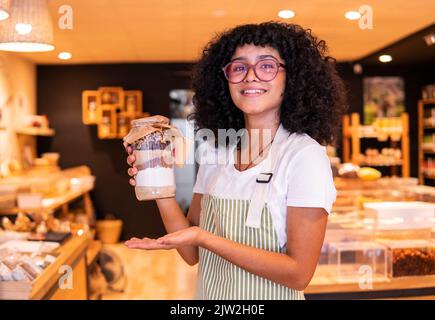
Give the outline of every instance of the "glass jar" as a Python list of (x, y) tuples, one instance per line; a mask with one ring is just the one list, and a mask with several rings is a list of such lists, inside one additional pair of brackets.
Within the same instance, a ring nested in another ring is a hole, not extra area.
[(168, 125), (166, 118), (162, 117), (155, 118), (151, 117), (131, 121), (132, 128), (129, 134), (124, 140), (133, 148), (133, 154), (136, 159), (134, 165), (138, 170), (135, 179), (136, 183), (135, 188), (135, 193), (138, 200), (142, 201), (163, 198), (174, 197), (176, 188), (175, 185), (174, 162), (172, 137), (170, 133), (171, 126)]

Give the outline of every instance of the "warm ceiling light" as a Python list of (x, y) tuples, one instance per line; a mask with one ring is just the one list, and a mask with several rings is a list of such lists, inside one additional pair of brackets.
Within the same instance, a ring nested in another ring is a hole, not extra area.
[(1, 9), (0, 10), (0, 21), (5, 20), (9, 17), (9, 16), (8, 12)]
[(17, 23), (15, 26), (15, 30), (16, 30), (18, 34), (23, 35), (25, 35), (31, 33), (32, 29), (32, 25), (30, 24), (21, 23)]
[(361, 14), (357, 11), (349, 11), (345, 13), (345, 17), (349, 20), (356, 20), (361, 18)]
[(213, 16), (218, 17), (224, 17), (226, 15), (226, 11), (222, 10), (216, 10), (212, 12)]
[(435, 43), (435, 33), (431, 33), (433, 34), (429, 34), (425, 36), (424, 35), (424, 39), (427, 45), (430, 46), (434, 45)]
[(359, 63), (357, 63), (353, 65), (353, 71), (354, 73), (360, 75), (358, 74), (362, 74), (363, 70), (362, 65)]
[(61, 60), (68, 60), (72, 58), (72, 54), (69, 52), (62, 52), (58, 54), (58, 58)]
[(278, 12), (278, 15), (280, 18), (287, 19), (293, 18), (295, 15), (295, 13), (291, 10), (285, 9), (287, 10), (282, 10)]
[(8, 19), (9, 15), (10, 4), (10, 0), (0, 0), (0, 21)]
[(10, 11), (10, 17), (0, 29), (0, 50), (19, 52), (41, 52), (54, 50), (53, 39), (53, 32), (52, 23), (46, 0), (15, 0), (11, 2)]
[(380, 56), (379, 57), (379, 61), (380, 61), (384, 63), (391, 62), (392, 60), (392, 56), (390, 55), (382, 55)]

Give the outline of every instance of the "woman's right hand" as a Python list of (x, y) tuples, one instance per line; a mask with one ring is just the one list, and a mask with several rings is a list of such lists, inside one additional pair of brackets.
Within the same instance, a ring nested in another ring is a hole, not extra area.
[(133, 178), (130, 178), (129, 182), (131, 186), (135, 186), (136, 182), (134, 178), (138, 171), (134, 164), (136, 160), (134, 155), (133, 154), (133, 148), (129, 145), (125, 146), (125, 147), (128, 154), (127, 161), (127, 163), (132, 167), (128, 169), (128, 175), (132, 177)]

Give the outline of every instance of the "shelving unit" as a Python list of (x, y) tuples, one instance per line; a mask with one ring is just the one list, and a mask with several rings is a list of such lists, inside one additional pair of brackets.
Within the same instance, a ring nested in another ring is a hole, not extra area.
[(121, 87), (101, 87), (96, 90), (86, 90), (82, 92), (82, 120), (85, 125), (98, 125), (98, 139), (122, 139), (129, 132), (131, 127), (130, 122), (135, 119), (149, 116), (149, 113), (142, 113), (142, 92), (139, 90), (125, 90)]
[[(409, 148), (409, 118), (407, 113), (403, 113), (400, 118), (387, 118), (387, 121), (393, 121), (397, 123), (397, 126), (382, 128), (383, 127), (361, 125), (359, 113), (353, 113), (343, 117), (343, 158), (344, 162), (351, 162), (359, 166), (380, 167), (378, 168), (391, 167), (391, 176), (398, 175), (399, 168), (401, 168), (401, 177), (409, 177), (410, 171)], [(389, 148), (400, 149), (401, 156), (400, 159), (390, 160), (384, 163), (380, 162), (368, 162), (361, 159), (361, 139), (376, 139), (383, 143), (389, 144)], [(400, 148), (396, 145), (400, 144)], [(386, 121), (382, 119), (379, 121)]]
[[(419, 140), (419, 156), (418, 160), (419, 166), (419, 183), (432, 186), (435, 186), (435, 99), (423, 99), (418, 101), (418, 124), (419, 132), (418, 136)], [(429, 147), (425, 145), (424, 137), (431, 134), (434, 137)], [(427, 165), (425, 167), (425, 161)]]
[(27, 128), (20, 128), (15, 130), (15, 131), (17, 134), (34, 136), (54, 136), (55, 134), (55, 130), (50, 128), (45, 128), (29, 127)]

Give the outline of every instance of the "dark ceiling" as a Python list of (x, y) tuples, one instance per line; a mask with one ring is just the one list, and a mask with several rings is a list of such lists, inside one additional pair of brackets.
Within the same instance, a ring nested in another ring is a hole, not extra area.
[(427, 45), (423, 37), (430, 34), (435, 34), (435, 22), (421, 30), (407, 36), (354, 62), (364, 65), (383, 65), (383, 63), (378, 60), (379, 55), (387, 54), (392, 56), (393, 60), (385, 65), (412, 65), (419, 64), (419, 65), (427, 63), (431, 64), (435, 64), (435, 44), (431, 46)]

